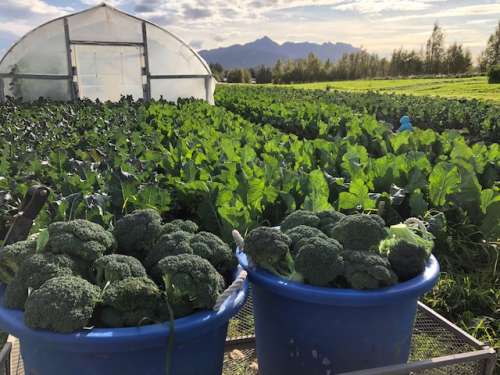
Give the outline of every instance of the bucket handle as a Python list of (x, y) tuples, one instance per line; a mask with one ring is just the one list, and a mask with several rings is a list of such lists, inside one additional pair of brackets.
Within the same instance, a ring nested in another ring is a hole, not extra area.
[[(243, 287), (245, 283), (247, 277), (247, 273), (245, 270), (241, 270), (238, 275), (229, 287), (225, 289), (217, 299), (215, 304), (213, 308), (214, 311), (218, 311), (223, 304), (228, 298), (234, 294), (238, 293)], [(244, 245), (244, 241), (240, 233), (236, 230), (232, 231), (233, 238), (240, 249), (243, 249)]]

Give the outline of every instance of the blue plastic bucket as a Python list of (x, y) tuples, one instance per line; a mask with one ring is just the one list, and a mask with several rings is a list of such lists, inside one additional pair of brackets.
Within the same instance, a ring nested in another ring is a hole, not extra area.
[[(19, 338), (26, 375), (147, 375), (166, 374), (166, 365), (167, 343), (169, 332), (168, 323), (129, 328), (95, 329), (69, 334), (61, 334), (40, 330), (33, 330), (25, 326), (22, 311), (3, 308), (4, 285), (0, 291), (0, 328)], [(229, 320), (236, 314), (245, 302), (249, 290), (246, 282), (243, 288), (228, 298), (218, 311), (202, 311), (175, 321), (174, 344), (172, 355), (172, 375), (220, 375), (222, 371), (225, 339)]]
[(429, 260), (424, 273), (406, 282), (400, 283), (394, 286), (373, 291), (363, 291), (317, 287), (289, 281), (275, 276), (266, 271), (249, 267), (245, 254), (239, 252), (238, 257), (241, 265), (248, 271), (252, 286), (254, 310), (257, 352), (260, 375), (326, 375), (407, 362), (410, 350), (410, 345), (418, 298), (433, 287), (439, 276), (439, 264), (433, 256)]

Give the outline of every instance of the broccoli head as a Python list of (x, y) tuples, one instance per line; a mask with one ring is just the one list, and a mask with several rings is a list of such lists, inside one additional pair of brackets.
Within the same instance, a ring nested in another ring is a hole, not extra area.
[(193, 254), (200, 256), (210, 262), (221, 275), (228, 277), (232, 277), (232, 273), (235, 269), (237, 265), (237, 260), (230, 247), (217, 236), (211, 233), (202, 231), (193, 236), (190, 241), (191, 248), (193, 249)]
[(427, 230), (423, 224), (419, 225), (418, 219), (413, 219), (416, 225), (409, 225), (402, 223), (396, 225), (392, 225), (389, 229), (389, 237), (382, 241), (379, 246), (379, 250), (381, 254), (387, 255), (393, 269), (398, 276), (400, 281), (408, 280), (420, 274), (425, 268), (426, 262), (430, 255), (434, 245), (433, 236)]
[(192, 233), (196, 233), (198, 230), (198, 225), (192, 221), (188, 220), (187, 220), (176, 219), (162, 226), (161, 234), (165, 234), (174, 232), (178, 231), (182, 231)]
[(337, 278), (343, 274), (344, 268), (344, 262), (341, 253), (343, 249), (341, 244), (337, 241), (333, 239), (320, 237), (313, 237), (301, 246), (295, 259), (295, 266), (296, 272), (300, 274), (307, 283), (317, 286), (327, 286), (333, 283)]
[(142, 261), (153, 246), (160, 235), (162, 230), (161, 217), (158, 212), (152, 209), (137, 210), (123, 217), (117, 221), (113, 233), (118, 243), (118, 252), (127, 255), (133, 256)]
[(391, 238), (381, 241), (380, 248), (381, 252), (388, 255), (388, 259), (394, 271), (398, 277), (399, 281), (406, 281), (416, 276), (424, 271), (427, 260), (429, 256), (424, 247), (411, 243), (403, 239)]
[(21, 263), (27, 258), (35, 253), (36, 249), (36, 239), (29, 239), (31, 240), (22, 241), (5, 246), (0, 252), (0, 282), (6, 284), (10, 283), (19, 269)]
[(47, 281), (36, 290), (31, 293), (26, 301), (24, 317), (25, 323), (28, 327), (35, 329), (46, 329), (52, 331), (64, 333), (72, 332), (88, 326), (93, 314), (94, 309), (100, 298), (100, 289), (96, 286), (81, 278), (73, 276), (62, 276), (53, 278)]
[(296, 257), (297, 254), (301, 245), (308, 242), (311, 238), (316, 237), (324, 238), (325, 239), (329, 237), (317, 228), (304, 225), (299, 225), (285, 232), (285, 233), (291, 240), (291, 244), (290, 251), (292, 256)]
[(63, 254), (37, 253), (22, 262), (20, 268), (12, 281), (5, 290), (4, 303), (6, 307), (16, 309), (23, 309), (29, 290), (36, 290), (48, 280), (55, 277), (64, 276), (81, 275), (87, 271), (79, 261)]
[(387, 237), (387, 231), (384, 225), (383, 219), (377, 215), (354, 214), (343, 217), (333, 228), (332, 233), (332, 237), (338, 240), (346, 250), (367, 251), (377, 251), (380, 241), (386, 237)]
[(144, 261), (145, 268), (151, 271), (161, 259), (167, 256), (189, 253), (193, 253), (190, 243), (193, 234), (185, 231), (177, 231), (175, 232), (169, 233), (162, 235), (148, 253)]
[(286, 234), (275, 228), (262, 226), (252, 230), (248, 234), (245, 239), (245, 253), (249, 256), (256, 266), (260, 267), (276, 275), (290, 277), (294, 272), (294, 263), (290, 251), (290, 247), (293, 241)]
[(331, 235), (333, 228), (340, 220), (346, 216), (342, 213), (334, 210), (326, 210), (317, 213), (318, 218), (320, 219), (319, 228), (322, 231), (328, 236), (331, 237)]
[(158, 264), (158, 268), (165, 286), (167, 300), (171, 307), (176, 318), (182, 316), (186, 315), (196, 310), (213, 308), (219, 295), (223, 290), (225, 286), (223, 278), (212, 265), (209, 261), (199, 256), (192, 254), (181, 254), (163, 258)]
[(158, 311), (162, 298), (162, 293), (156, 284), (150, 279), (146, 277), (130, 277), (111, 284), (105, 288), (102, 297), (102, 303), (99, 307), (98, 318), (100, 323), (108, 327), (117, 327), (138, 326), (142, 324), (155, 322), (158, 318)]
[(80, 259), (86, 262), (90, 263), (107, 253), (112, 252), (116, 246), (115, 240), (112, 234), (98, 224), (85, 220), (79, 219), (67, 222), (57, 222), (50, 224), (48, 228), (49, 238), (47, 245), (47, 251), (57, 254), (66, 254)]
[(282, 222), (280, 226), (281, 231), (285, 232), (295, 227), (300, 225), (304, 225), (312, 227), (318, 227), (320, 223), (320, 220), (317, 215), (313, 212), (305, 210), (297, 210), (288, 215)]
[(122, 280), (129, 277), (146, 277), (147, 275), (144, 267), (139, 260), (133, 257), (119, 254), (110, 254), (112, 255), (107, 255), (100, 258), (95, 261), (92, 267), (95, 283), (101, 287), (103, 287), (109, 282), (114, 282)]
[(376, 289), (393, 285), (397, 283), (397, 276), (392, 270), (389, 261), (385, 258), (377, 254), (364, 251), (357, 251), (352, 250), (343, 252), (344, 264), (344, 276), (350, 287), (361, 290), (366, 289)]

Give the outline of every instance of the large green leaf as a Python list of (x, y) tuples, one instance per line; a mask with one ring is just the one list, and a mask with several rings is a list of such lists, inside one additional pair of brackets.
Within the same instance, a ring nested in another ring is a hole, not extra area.
[(441, 162), (434, 167), (429, 177), (429, 194), (431, 201), (435, 206), (440, 207), (445, 205), (448, 195), (455, 193), (457, 193), (461, 182), (458, 168), (452, 164), (447, 162)]
[(328, 200), (329, 198), (329, 189), (328, 184), (322, 171), (318, 170), (314, 170), (309, 174), (308, 183), (308, 193), (305, 198), (304, 204), (304, 208), (315, 212), (325, 210), (331, 209), (331, 206)]

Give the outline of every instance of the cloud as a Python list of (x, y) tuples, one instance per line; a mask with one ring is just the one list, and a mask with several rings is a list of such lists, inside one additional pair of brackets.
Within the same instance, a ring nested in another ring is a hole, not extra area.
[(496, 2), (498, 3), (482, 4), (465, 6), (446, 9), (438, 11), (431, 13), (408, 15), (385, 18), (384, 21), (401, 21), (426, 18), (436, 19), (440, 18), (457, 17), (468, 17), (490, 15), (500, 15), (500, 2)]
[(189, 44), (191, 47), (197, 50), (201, 49), (203, 45), (203, 41), (201, 40), (192, 40)]
[(35, 16), (42, 16), (47, 18), (61, 16), (73, 10), (71, 7), (58, 7), (41, 0), (2, 0), (0, 3), (0, 18), (8, 19), (19, 18), (29, 18)]
[(407, 12), (412, 11), (419, 11), (428, 9), (433, 7), (434, 3), (444, 1), (442, 0), (425, 0), (421, 1), (411, 0), (358, 0), (334, 6), (333, 8), (337, 10), (348, 11), (356, 11), (362, 13), (379, 13), (385, 11), (403, 11)]
[(186, 19), (196, 19), (205, 18), (209, 17), (213, 15), (213, 13), (209, 8), (205, 8), (193, 7), (189, 5), (184, 5), (183, 8), (183, 14)]

